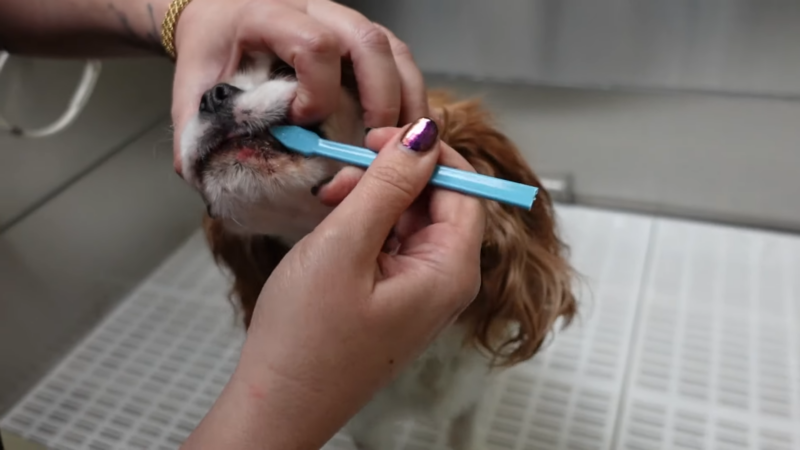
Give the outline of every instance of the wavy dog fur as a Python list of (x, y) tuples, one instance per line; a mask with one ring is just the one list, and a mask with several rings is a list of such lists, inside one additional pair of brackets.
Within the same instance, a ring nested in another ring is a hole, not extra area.
[[(530, 211), (485, 200), (487, 223), (482, 249), (482, 286), (477, 298), (457, 321), (470, 327), (467, 344), (476, 346), (489, 353), (497, 364), (507, 366), (530, 359), (537, 351), (559, 317), (567, 326), (576, 312), (576, 301), (571, 288), (573, 272), (566, 258), (567, 246), (559, 239), (550, 196), (513, 143), (492, 124), (490, 115), (477, 100), (455, 101), (447, 93), (435, 91), (429, 94), (430, 106), (439, 127), (441, 139), (461, 154), (479, 173), (538, 187), (540, 191)], [(289, 250), (289, 246), (270, 236), (243, 236), (228, 232), (220, 221), (205, 215), (204, 227), (208, 242), (216, 260), (232, 272), (234, 279), (231, 297), (242, 313), (244, 325), (249, 326), (259, 293), (272, 271)]]

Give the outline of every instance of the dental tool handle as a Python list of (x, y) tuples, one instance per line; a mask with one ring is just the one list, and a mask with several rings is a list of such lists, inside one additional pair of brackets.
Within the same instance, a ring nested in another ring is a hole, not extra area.
[[(430, 180), (431, 185), (524, 208), (530, 209), (539, 190), (535, 187), (474, 173), (443, 166), (438, 164)], [(378, 154), (366, 149), (323, 139), (319, 139), (315, 154), (365, 168), (369, 166)]]

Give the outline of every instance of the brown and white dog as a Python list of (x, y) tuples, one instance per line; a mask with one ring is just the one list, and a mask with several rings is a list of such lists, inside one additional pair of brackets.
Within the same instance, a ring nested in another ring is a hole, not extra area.
[[(564, 255), (565, 248), (557, 234), (550, 197), (511, 141), (489, 123), (487, 113), (475, 102), (454, 102), (444, 95), (430, 93), (429, 100), (432, 114), (439, 126), (440, 138), (465, 157), (480, 173), (539, 187), (541, 191), (530, 211), (485, 201), (487, 223), (482, 251), (482, 286), (476, 300), (429, 348), (349, 422), (346, 428), (360, 449), (383, 450), (391, 447), (392, 428), (396, 420), (424, 416), (450, 426), (451, 447), (458, 449), (469, 447), (474, 411), (495, 368), (510, 366), (532, 358), (558, 320), (568, 323), (577, 310), (572, 290), (572, 271)], [(268, 132), (269, 126), (286, 122), (289, 105), (297, 85), (292, 68), (268, 55), (247, 56), (240, 71), (226, 83), (215, 86), (204, 95), (199, 112), (185, 129), (181, 139), (182, 176), (201, 194), (209, 209), (203, 225), (214, 257), (233, 277), (232, 295), (247, 328), (260, 292), (267, 278), (292, 245), (312, 230), (332, 210), (315, 195), (320, 186), (346, 166), (327, 159), (305, 157), (286, 151)], [(365, 133), (351, 71), (344, 70), (338, 110), (314, 129), (328, 139), (361, 146)]]

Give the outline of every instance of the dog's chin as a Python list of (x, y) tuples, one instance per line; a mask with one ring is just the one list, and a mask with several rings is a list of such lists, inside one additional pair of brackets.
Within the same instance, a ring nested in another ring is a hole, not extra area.
[(212, 198), (208, 203), (207, 212), (210, 217), (221, 222), (228, 231), (245, 236), (269, 236), (277, 238), (291, 245), (309, 233), (333, 210), (321, 202), (313, 193), (315, 182), (309, 181), (302, 184), (290, 177), (270, 175), (266, 176), (272, 183), (268, 187), (263, 175), (257, 173), (252, 175), (239, 175), (229, 182), (212, 181), (205, 195)]
[[(327, 158), (307, 157), (287, 149), (267, 131), (256, 135), (234, 135), (215, 143), (214, 147), (197, 160), (193, 168), (197, 187), (206, 203), (209, 216), (222, 222), (229, 231), (242, 235), (268, 235), (292, 244), (313, 230), (333, 208), (317, 197), (317, 192), (343, 168), (344, 164)], [(324, 125), (310, 128), (320, 136), (326, 136)], [(338, 131), (335, 127), (328, 127), (328, 131)], [(334, 140), (341, 134), (334, 132)]]
[(291, 244), (313, 230), (332, 209), (322, 204), (315, 194), (318, 188), (333, 177), (341, 168), (340, 164), (321, 158), (310, 158), (291, 152), (262, 139), (245, 137), (226, 142), (213, 151), (198, 167), (202, 194), (206, 202), (209, 216), (222, 221), (230, 231), (243, 235), (271, 235)]

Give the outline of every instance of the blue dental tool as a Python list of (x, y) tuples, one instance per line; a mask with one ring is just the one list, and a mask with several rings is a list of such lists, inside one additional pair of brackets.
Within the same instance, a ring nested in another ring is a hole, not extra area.
[[(538, 188), (531, 186), (474, 173), (437, 165), (430, 182), (431, 185), (524, 208), (530, 210), (537, 194)], [(378, 154), (367, 149), (323, 139), (313, 132), (297, 126), (275, 126), (270, 129), (271, 134), (287, 148), (307, 156), (321, 156), (362, 167), (368, 167)]]

